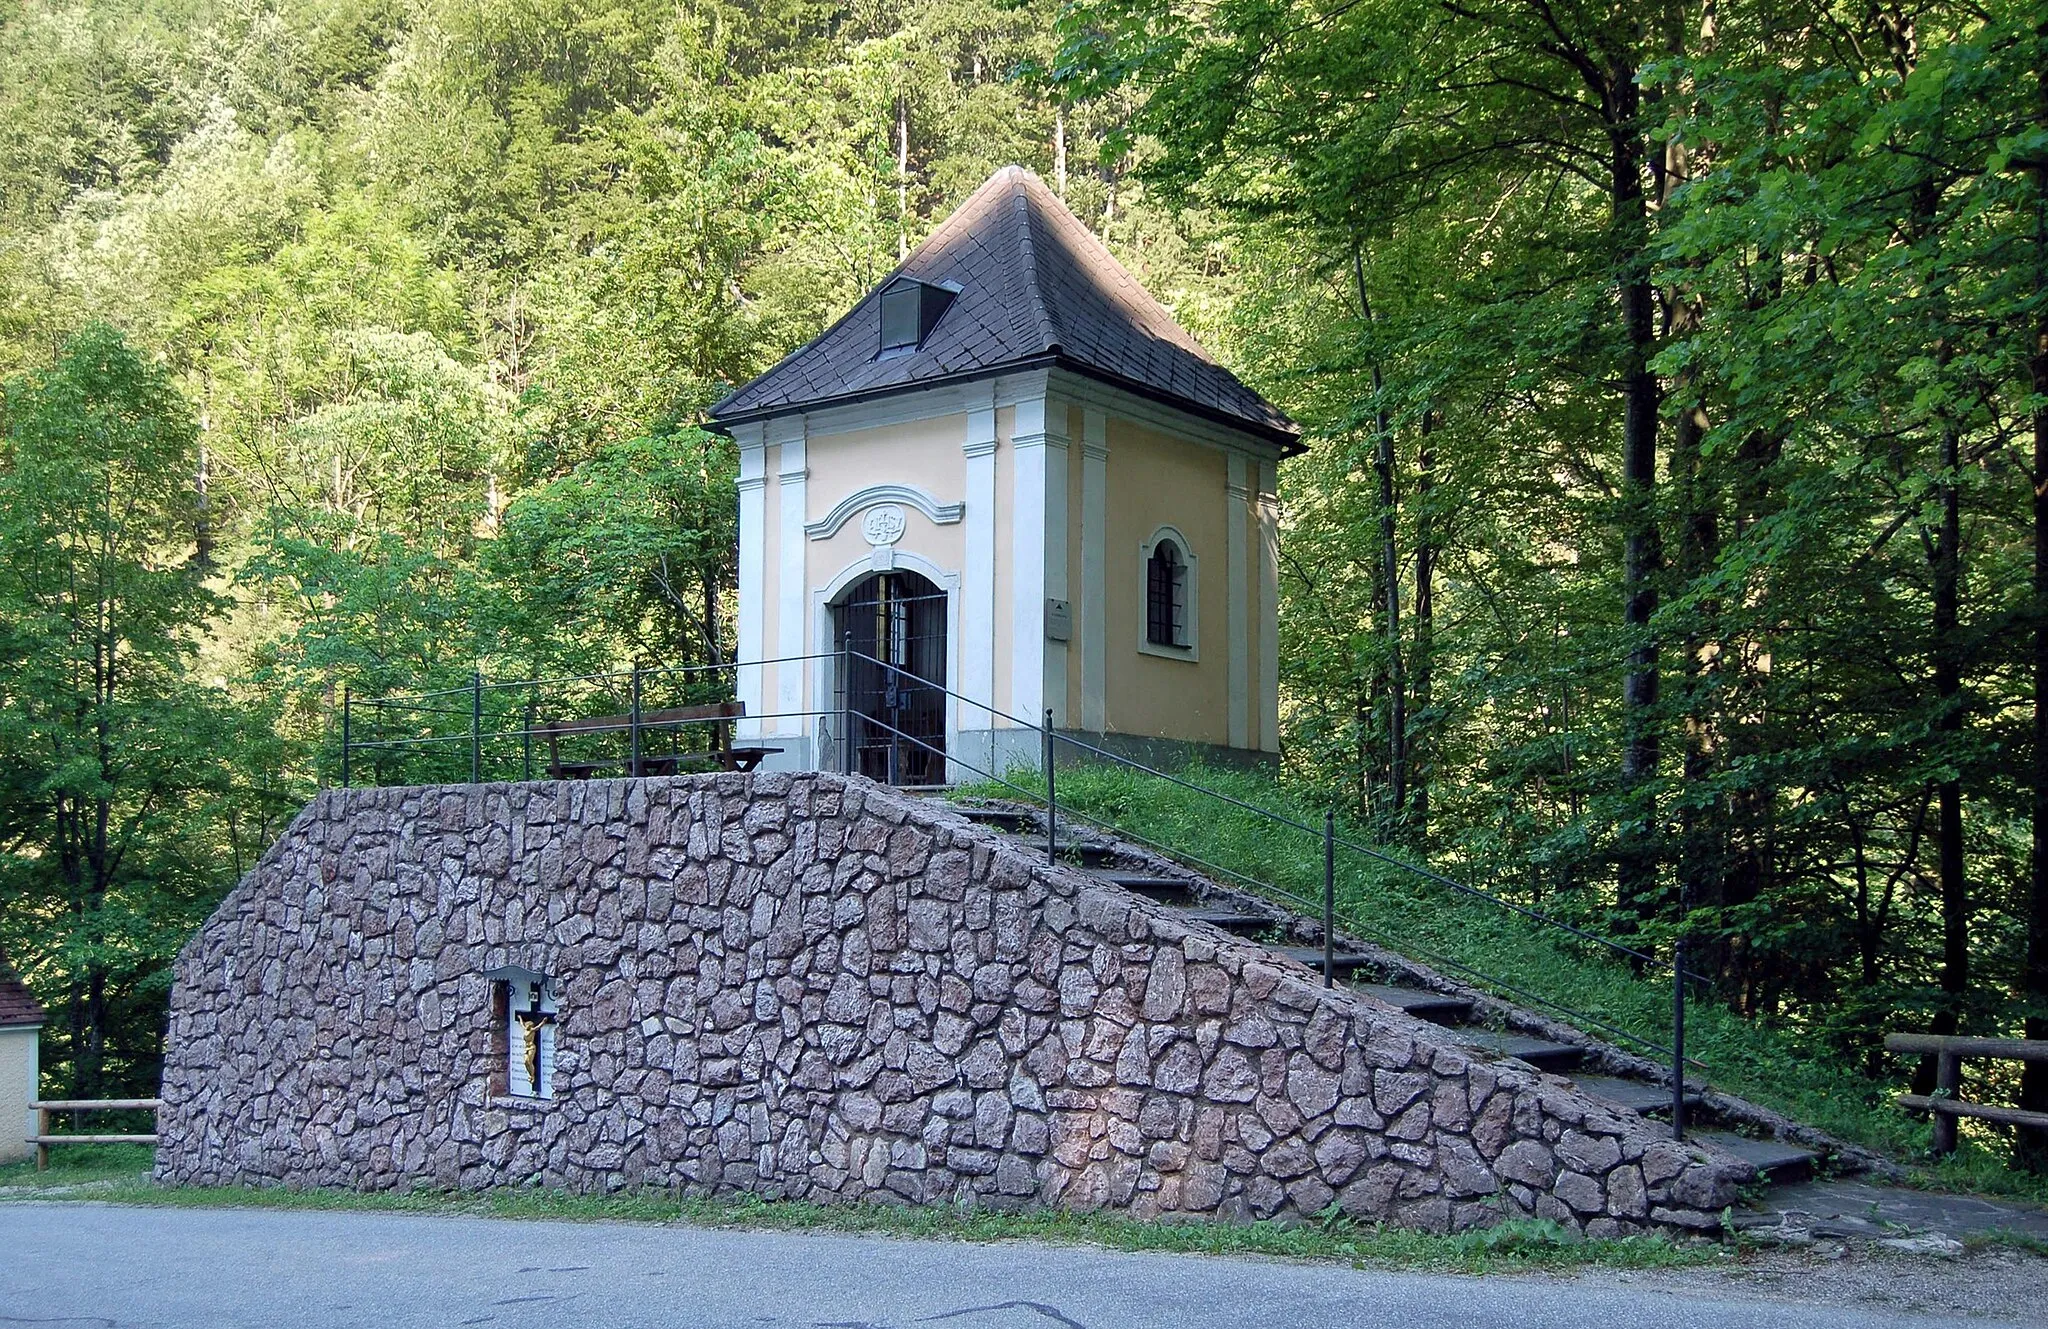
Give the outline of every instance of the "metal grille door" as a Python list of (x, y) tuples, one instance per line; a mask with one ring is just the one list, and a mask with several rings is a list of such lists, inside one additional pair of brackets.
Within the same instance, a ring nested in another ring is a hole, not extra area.
[(840, 643), (850, 648), (844, 683), (844, 703), (849, 729), (849, 770), (893, 785), (932, 785), (945, 783), (946, 595), (915, 572), (876, 573), (856, 585), (835, 608), (835, 625)]

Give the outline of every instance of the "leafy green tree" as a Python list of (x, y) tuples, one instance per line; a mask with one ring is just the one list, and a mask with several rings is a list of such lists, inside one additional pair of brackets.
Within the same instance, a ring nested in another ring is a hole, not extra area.
[(111, 329), (94, 325), (74, 338), (54, 367), (8, 382), (0, 424), (0, 724), (0, 889), (9, 949), (54, 1007), (56, 1034), (50, 1072), (77, 1098), (151, 1086), (168, 962), (225, 885), (210, 860), (217, 833), (212, 802), (230, 792), (235, 724), (216, 691), (191, 670), (199, 640), (223, 608), (192, 562), (190, 478), (197, 430), (166, 371), (143, 360)]

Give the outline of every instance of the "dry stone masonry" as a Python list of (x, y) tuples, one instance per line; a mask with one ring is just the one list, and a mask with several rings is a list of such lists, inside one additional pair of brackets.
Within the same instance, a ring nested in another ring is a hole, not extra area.
[[(841, 1202), (1121, 1208), (1139, 1216), (1305, 1217), (1329, 1210), (1444, 1232), (1533, 1213), (1594, 1234), (1715, 1225), (1749, 1170), (1515, 1062), (1486, 1062), (1423, 1023), (1139, 897), (1038, 859), (940, 805), (837, 775), (725, 774), (630, 781), (327, 791), (311, 804), (180, 955), (169, 1030), (157, 1174), (172, 1183), (386, 1187), (539, 1184), (585, 1191), (638, 1186)], [(560, 1007), (550, 1101), (497, 1096), (491, 970), (516, 965), (550, 978)]]

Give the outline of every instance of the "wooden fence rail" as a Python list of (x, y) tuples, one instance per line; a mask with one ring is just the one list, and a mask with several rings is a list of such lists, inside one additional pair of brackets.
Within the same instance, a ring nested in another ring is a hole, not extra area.
[(1888, 1051), (1936, 1057), (1936, 1091), (1933, 1095), (1899, 1094), (1895, 1100), (1901, 1108), (1933, 1114), (1933, 1152), (1938, 1156), (1949, 1154), (1956, 1148), (1957, 1120), (1967, 1117), (2018, 1126), (2048, 1129), (2048, 1113), (1964, 1101), (1958, 1097), (1961, 1086), (1961, 1062), (1966, 1058), (2048, 1062), (2048, 1041), (1917, 1034), (1890, 1034), (1884, 1042)]
[(38, 1171), (47, 1170), (49, 1165), (49, 1150), (53, 1145), (130, 1143), (156, 1145), (158, 1134), (109, 1134), (53, 1133), (51, 1115), (61, 1112), (70, 1113), (127, 1110), (159, 1111), (163, 1105), (160, 1098), (135, 1099), (65, 1100), (38, 1100), (29, 1105), (37, 1114), (36, 1134), (27, 1138), (35, 1146)]

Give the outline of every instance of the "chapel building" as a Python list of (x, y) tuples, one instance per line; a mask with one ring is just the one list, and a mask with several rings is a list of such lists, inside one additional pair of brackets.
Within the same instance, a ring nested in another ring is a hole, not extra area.
[(850, 770), (903, 786), (949, 783), (1039, 763), (1038, 723), (1141, 757), (1253, 761), (1278, 751), (1277, 462), (1300, 449), (1297, 426), (1205, 353), (1033, 173), (1013, 165), (997, 172), (891, 274), (830, 328), (712, 408), (713, 420), (739, 443), (739, 685), (748, 742), (777, 749), (770, 768)]

